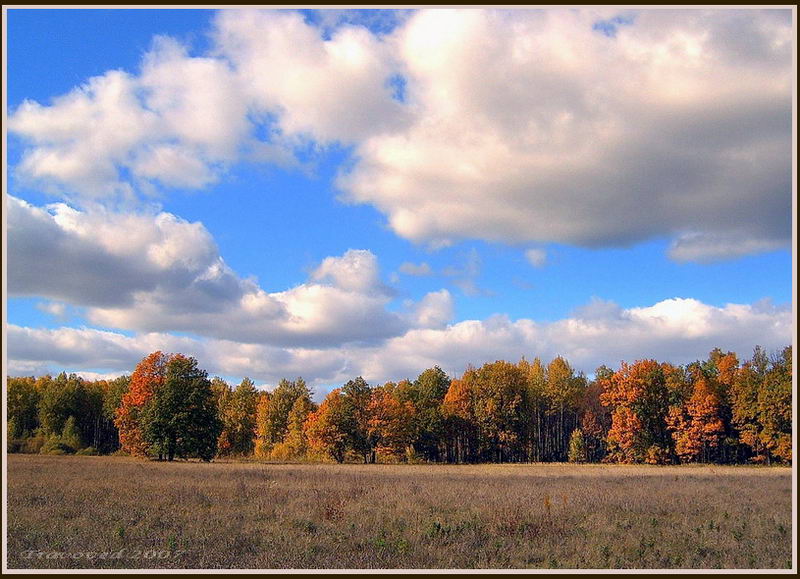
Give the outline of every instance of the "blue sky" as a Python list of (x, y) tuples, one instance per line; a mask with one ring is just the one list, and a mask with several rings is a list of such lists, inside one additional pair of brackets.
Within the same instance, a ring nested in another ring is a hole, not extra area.
[[(715, 345), (747, 353), (758, 342), (774, 348), (791, 341), (790, 174), (790, 85), (779, 81), (790, 77), (785, 15), (779, 11), (754, 12), (758, 27), (735, 11), (634, 14), (613, 35), (596, 23), (613, 21), (614, 15), (597, 12), (417, 13), (262, 13), (191, 10), (8, 10), (8, 193), (25, 204), (9, 220), (9, 360), (13, 372), (72, 370), (107, 375), (124, 371), (148, 346), (187, 347), (200, 357), (225, 339), (225, 353), (205, 362), (210, 371), (236, 379), (248, 374), (269, 385), (282, 373), (300, 373), (324, 389), (358, 371), (377, 381), (420, 372), (433, 359), (455, 373), (465, 359), (477, 364), (501, 356), (564, 355), (583, 371), (633, 355), (682, 362), (703, 356)], [(126, 216), (153, 223), (167, 213), (183, 225), (167, 230), (159, 224), (141, 246), (146, 256), (169, 254), (172, 262), (154, 258), (153, 280), (135, 289), (120, 276), (119, 295), (130, 291), (132, 301), (93, 297), (92, 277), (126, 270), (125, 227), (143, 230)], [(265, 317), (243, 333), (223, 328), (258, 291), (274, 297), (301, 324)], [(711, 79), (729, 107), (722, 115), (704, 96), (703, 80), (686, 70), (684, 50), (702, 66), (718, 62)], [(69, 292), (31, 263), (33, 255), (55, 256), (76, 275)], [(108, 128), (124, 114), (160, 119), (129, 140)], [(62, 231), (50, 247), (46, 235), (29, 230), (39, 244), (15, 252), (36, 214)], [(95, 86), (55, 101), (95, 77), (112, 78), (108, 71), (125, 71), (113, 101)], [(229, 268), (195, 306), (188, 295), (219, 260)], [(670, 47), (670, 87), (651, 85), (659, 46)], [(575, 65), (569, 51), (630, 67), (598, 78), (591, 63)], [(752, 59), (741, 58), (731, 31), (758, 35)], [(741, 79), (744, 71), (772, 79), (761, 95)], [(190, 267), (165, 246), (197, 247), (202, 244)], [(65, 203), (78, 217), (72, 230), (65, 225), (53, 203)], [(595, 337), (583, 344), (570, 328), (577, 322)], [(391, 93), (398, 78), (407, 94), (401, 103)], [(529, 54), (514, 61), (508, 52), (530, 44)], [(114, 240), (92, 235), (111, 222)], [(427, 275), (409, 275), (409, 264), (424, 264)], [(219, 84), (213, 82), (204, 65), (224, 72)], [(116, 355), (92, 357), (112, 341)], [(246, 365), (256, 353), (275, 363)], [(488, 49), (478, 58), (470, 50), (483, 42)], [(329, 325), (360, 325), (337, 334)], [(203, 232), (184, 242), (193, 223)], [(218, 94), (211, 104), (192, 95)], [(675, 39), (696, 39), (676, 48)], [(186, 322), (184, 314), (209, 321)]]

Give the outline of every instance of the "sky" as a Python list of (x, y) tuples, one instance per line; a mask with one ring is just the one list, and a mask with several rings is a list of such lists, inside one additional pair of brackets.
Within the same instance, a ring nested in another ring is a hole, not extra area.
[(757, 343), (772, 351), (792, 342), (792, 10), (585, 10), (125, 10), (11, 9), (7, 11), (6, 215), (8, 374), (26, 376), (72, 370), (91, 378), (121, 375), (154, 349), (193, 355), (208, 372), (235, 382), (247, 376), (268, 388), (284, 377), (304, 376), (319, 396), (359, 374), (374, 384), (411, 377), (436, 364), (457, 377), (469, 364), (561, 355), (589, 376), (599, 366), (649, 357), (680, 364), (703, 358), (716, 346), (747, 358)]

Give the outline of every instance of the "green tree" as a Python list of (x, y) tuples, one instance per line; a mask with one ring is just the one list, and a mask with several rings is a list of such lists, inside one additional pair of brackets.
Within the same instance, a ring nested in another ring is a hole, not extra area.
[(547, 366), (544, 394), (547, 401), (548, 429), (552, 434), (548, 435), (548, 440), (551, 444), (547, 456), (552, 460), (563, 460), (567, 457), (568, 447), (568, 436), (578, 425), (578, 407), (586, 387), (586, 379), (581, 375), (577, 375), (567, 361), (560, 356), (556, 356)]
[(210, 383), (204, 370), (199, 369), (194, 358), (176, 355), (167, 362), (164, 383), (153, 395), (152, 399), (145, 404), (141, 420), (144, 439), (150, 444), (151, 451), (155, 452), (171, 461), (176, 457), (186, 457), (195, 456), (209, 462), (216, 454), (218, 438), (222, 428)]
[(364, 463), (375, 462), (376, 458), (369, 434), (371, 388), (361, 376), (349, 381), (342, 388), (342, 394), (346, 416), (346, 431), (349, 448), (363, 457)]
[(311, 401), (311, 392), (303, 379), (299, 377), (293, 382), (282, 378), (278, 385), (270, 394), (269, 404), (263, 417), (263, 423), (258, 425), (259, 435), (262, 439), (262, 451), (267, 452), (271, 451), (273, 446), (283, 442), (288, 432), (289, 415), (297, 399), (303, 397)]
[(569, 462), (578, 463), (583, 463), (588, 461), (588, 453), (586, 444), (583, 433), (580, 429), (575, 429), (570, 438), (569, 445), (568, 458)]
[[(249, 455), (253, 453), (256, 424), (256, 409), (258, 401), (258, 393), (253, 382), (248, 378), (244, 378), (234, 391), (227, 389), (220, 392), (219, 385), (214, 393), (223, 427), (219, 442), (219, 454)], [(213, 380), (211, 389), (215, 391)]]
[(42, 381), (38, 409), (39, 421), (44, 435), (60, 437), (64, 429), (65, 424), (69, 417), (74, 417), (81, 440), (89, 444), (96, 444), (101, 438), (101, 426), (103, 419), (103, 398), (104, 388), (101, 383), (86, 382), (75, 374), (60, 373), (55, 379)]
[(792, 457), (792, 358), (791, 347), (787, 347), (771, 361), (769, 369), (765, 374), (759, 389), (757, 404), (758, 408), (758, 417), (761, 428), (760, 436), (763, 446), (769, 452), (769, 457), (787, 463), (791, 463)]
[(529, 414), (527, 403), (527, 378), (524, 372), (515, 364), (503, 360), (485, 364), (476, 371), (472, 395), (473, 410), (479, 434), (481, 460), (500, 461), (521, 460), (523, 456), (525, 428)]
[(66, 421), (59, 440), (64, 444), (70, 447), (74, 452), (84, 447), (82, 442), (80, 433), (77, 426), (76, 420), (74, 416), (70, 416)]
[(8, 438), (29, 438), (39, 425), (38, 416), (39, 393), (36, 388), (34, 377), (16, 378), (9, 377), (7, 381), (7, 396), (6, 401), (7, 405), (8, 433)]
[(444, 440), (446, 429), (446, 422), (442, 410), (442, 404), (450, 386), (451, 379), (438, 365), (422, 372), (413, 383), (406, 394), (403, 382), (398, 387), (398, 398), (403, 402), (411, 402), (415, 409), (413, 417), (413, 443), (414, 450), (428, 460), (437, 461), (444, 459)]
[(546, 394), (546, 370), (539, 357), (535, 357), (532, 363), (523, 358), (518, 365), (526, 378), (526, 394), (527, 406), (529, 414), (526, 421), (526, 437), (528, 459), (538, 462), (543, 460), (547, 453), (548, 445), (548, 434), (546, 430), (546, 413), (548, 406)]

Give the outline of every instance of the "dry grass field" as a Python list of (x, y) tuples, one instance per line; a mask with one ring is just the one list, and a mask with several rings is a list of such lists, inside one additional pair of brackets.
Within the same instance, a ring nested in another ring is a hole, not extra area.
[(8, 567), (221, 568), (791, 568), (791, 470), (784, 468), (698, 466), (668, 467), (592, 465), (492, 465), (470, 466), (336, 465), (236, 463), (161, 463), (109, 457), (8, 456)]

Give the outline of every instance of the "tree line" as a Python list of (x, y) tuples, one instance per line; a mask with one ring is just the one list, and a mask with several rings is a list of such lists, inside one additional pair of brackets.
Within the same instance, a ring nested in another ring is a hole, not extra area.
[(372, 386), (359, 376), (330, 392), (318, 406), (312, 399), (312, 391), (302, 378), (281, 381), (271, 392), (259, 391), (248, 377), (235, 387), (218, 377), (210, 378), (193, 357), (155, 352), (141, 360), (131, 375), (112, 380), (86, 381), (75, 374), (7, 379), (8, 452), (97, 454), (118, 453), (168, 460), (179, 458), (251, 457), (269, 460), (317, 460), (374, 462), (603, 462), (665, 464), (686, 463), (792, 463), (792, 347), (770, 357), (758, 346), (750, 359), (740, 362), (735, 353), (714, 349), (706, 359), (682, 366), (650, 360), (622, 362), (616, 371), (602, 365), (591, 379), (573, 369), (566, 359), (498, 361), (467, 369), (460, 378), (450, 378), (439, 366), (425, 370), (416, 378)]

